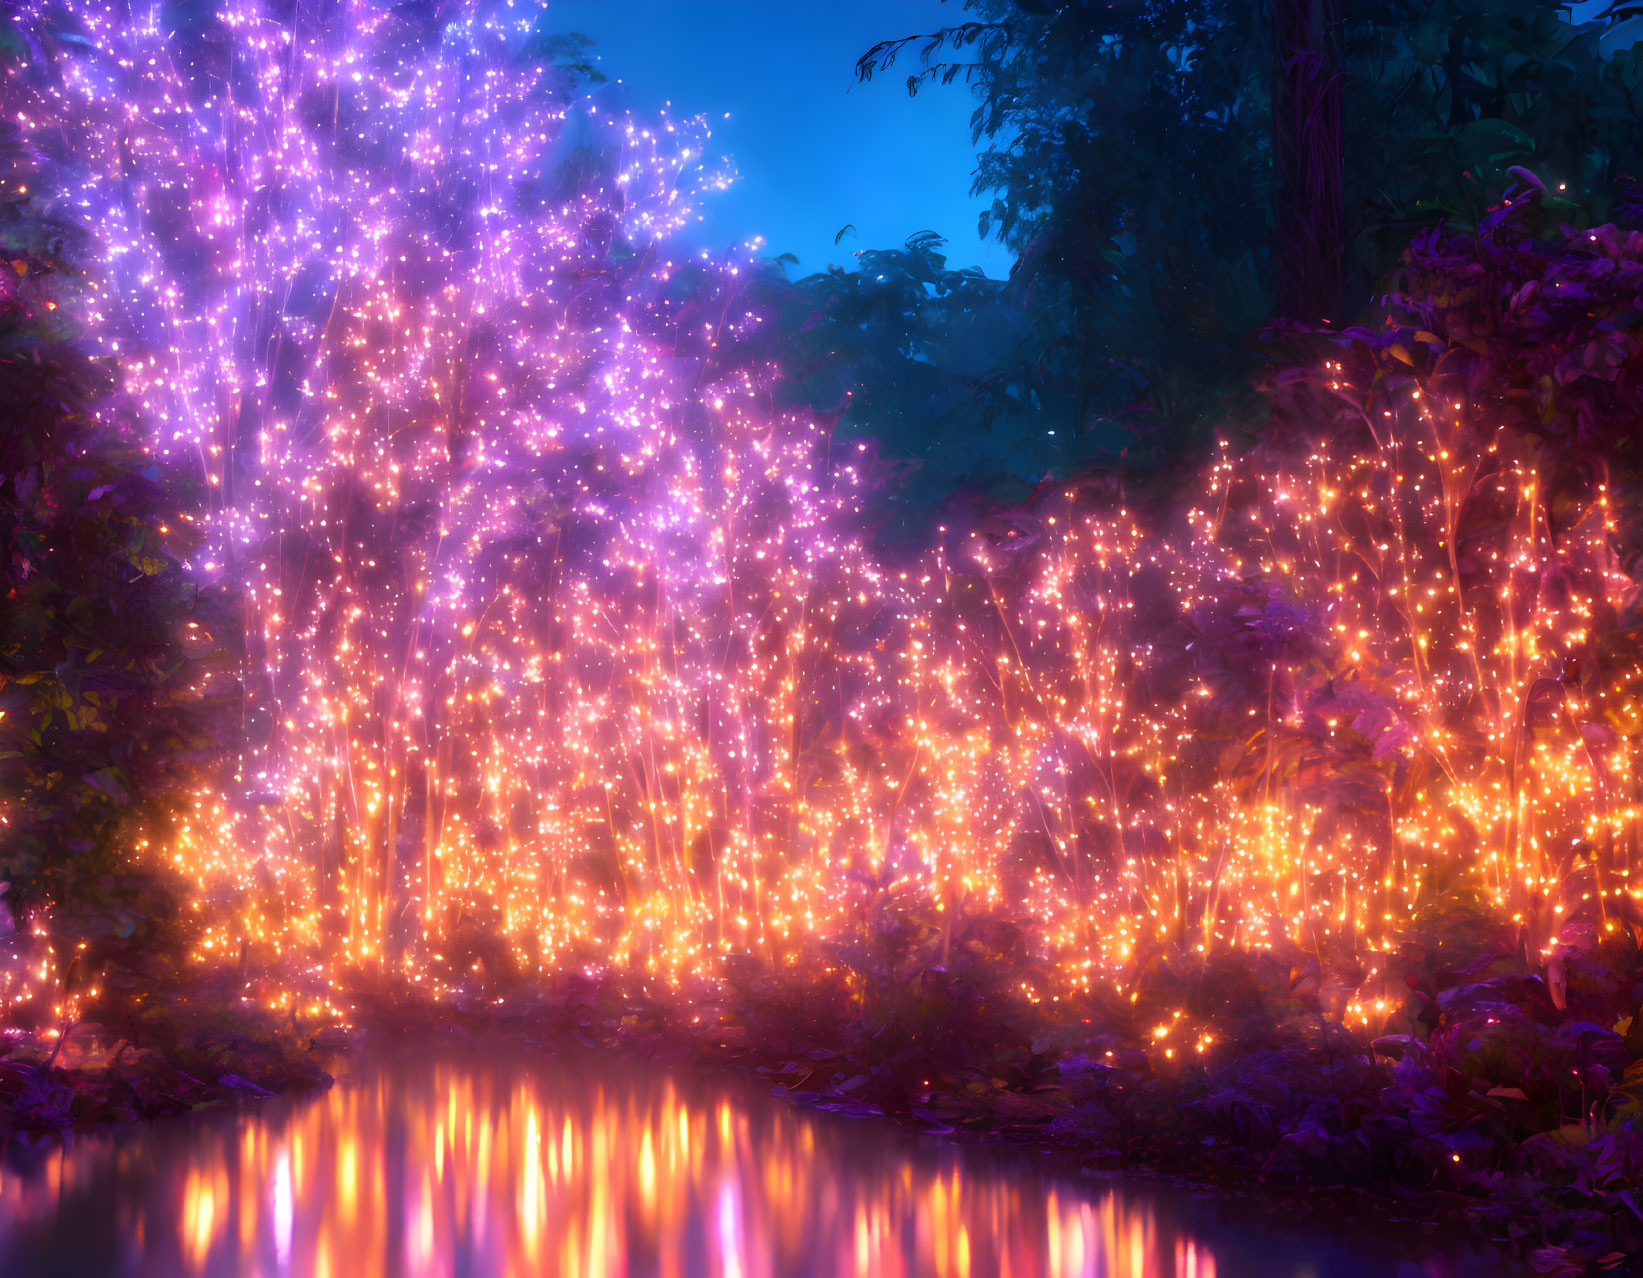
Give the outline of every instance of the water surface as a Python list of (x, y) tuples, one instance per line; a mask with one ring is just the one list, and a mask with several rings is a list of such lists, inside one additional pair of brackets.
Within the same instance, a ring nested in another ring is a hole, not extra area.
[(557, 1061), (381, 1064), (315, 1098), (273, 1100), (239, 1112), (217, 1111), (8, 1153), (0, 1174), (0, 1255), (9, 1278), (153, 1275), (157, 1278), (504, 1278), (509, 1275), (635, 1275), (651, 1278), (1170, 1278), (1345, 1278), (1506, 1272), (1498, 1260), (1482, 1267), (1417, 1256), (1416, 1245), (1285, 1232), (1233, 1204), (1149, 1183), (1096, 1181), (1056, 1173), (1042, 1158), (924, 1142), (881, 1121), (807, 1112), (786, 1104), (630, 1067)]

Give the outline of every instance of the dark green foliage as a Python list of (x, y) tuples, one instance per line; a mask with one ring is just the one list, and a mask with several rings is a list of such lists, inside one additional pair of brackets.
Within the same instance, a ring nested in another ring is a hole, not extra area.
[[(1223, 430), (1229, 402), (1260, 369), (1254, 335), (1278, 304), (1272, 239), (1279, 210), (1307, 204), (1285, 186), (1318, 174), (1323, 160), (1275, 169), (1273, 110), (1279, 65), (1267, 4), (1037, 4), (1007, 0), (968, 0), (971, 20), (924, 36), (886, 41), (865, 54), (857, 69), (864, 80), (917, 57), (907, 88), (962, 82), (978, 97), (974, 133), (992, 143), (978, 161), (975, 187), (996, 197), (982, 224), (1020, 255), (1004, 301), (1016, 338), (989, 376), (1022, 406), (1015, 435), (1040, 442), (1056, 429), (1058, 470), (1127, 453), (1130, 467), (1177, 457), (1182, 448)], [(1560, 7), (1529, 0), (1501, 7), (1474, 0), (1395, 0), (1371, 5), (1344, 3), (1326, 36), (1340, 58), (1340, 265), (1345, 322), (1368, 314), (1413, 233), (1437, 225), (1474, 230), (1505, 188), (1540, 181), (1600, 222), (1626, 213), (1634, 178), (1643, 172), (1643, 50), (1601, 56), (1599, 23), (1577, 30), (1560, 21)], [(1001, 419), (997, 400), (976, 399), (971, 421), (988, 428)], [(1036, 456), (1013, 467), (1018, 478), (1043, 474)], [(951, 415), (931, 427), (931, 439), (949, 444)]]
[[(1028, 6), (995, 0), (968, 5), (982, 18), (914, 42), (926, 66), (908, 85), (962, 78), (978, 95), (973, 131), (994, 144), (979, 157), (974, 189), (997, 197), (981, 225), (1019, 254), (1008, 294), (1019, 336), (993, 373), (1029, 410), (1024, 435), (1042, 440), (1056, 430), (1058, 475), (1129, 449), (1132, 462), (1163, 458), (1202, 428), (1220, 397), (1236, 389), (1250, 360), (1243, 341), (1266, 315), (1267, 139), (1238, 112), (1265, 111), (1264, 61), (1251, 43), (1252, 19), (1242, 6), (1188, 4)], [(867, 53), (857, 68), (864, 79), (893, 65), (905, 42), (891, 41)], [(942, 62), (936, 56), (955, 49), (965, 61)], [(1184, 58), (1196, 69), (1190, 78), (1179, 73)]]
[(1328, 324), (1341, 321), (1343, 301), (1343, 209), (1341, 187), (1342, 109), (1341, 0), (1267, 0), (1273, 59), (1272, 128), (1273, 181), (1272, 192), (1274, 316)]
[(73, 345), (74, 281), (59, 264), (24, 252), (0, 268), (0, 403), (6, 415), (0, 447), (0, 793), (6, 797), (0, 840), (0, 877), (12, 882), (11, 900), (64, 943), (105, 937), (111, 946), (144, 927), (145, 912), (137, 903), (191, 782), (221, 755), (217, 727), (237, 696), (231, 656), (219, 637), (230, 630), (224, 598), (202, 590), (181, 565), (196, 547), (186, 480), (160, 472), (139, 442), (139, 431), (109, 389), (106, 373), (84, 358)]
[(224, 989), (198, 990), (181, 1001), (179, 1010), (148, 1009), (152, 1041), (126, 1037), (113, 1044), (101, 1027), (80, 1029), (76, 1037), (92, 1041), (90, 1052), (76, 1052), (74, 1065), (5, 1057), (6, 1048), (0, 1048), (0, 1145), (14, 1132), (35, 1135), (75, 1126), (119, 1124), (260, 1099), (281, 1089), (326, 1087), (331, 1080), (311, 1056), (290, 1039), (249, 1018), (228, 1013)]
[[(1064, 474), (1082, 456), (1071, 437), (1047, 434), (1043, 422), (1062, 417), (1043, 391), (1014, 379), (1014, 363), (1036, 339), (1030, 314), (1010, 304), (1005, 286), (974, 271), (949, 268), (938, 236), (927, 233), (911, 238), (902, 250), (864, 250), (855, 271), (834, 270), (792, 282), (774, 271), (763, 272), (752, 288), (760, 308), (773, 321), (760, 331), (762, 354), (779, 362), (786, 376), (780, 391), (807, 409), (838, 419), (843, 437), (873, 441), (900, 469), (891, 477), (889, 518), (908, 523), (903, 539), (911, 545), (926, 542), (931, 507), (956, 490), (1023, 496), (1027, 483), (1051, 471)], [(1115, 366), (1107, 376), (1122, 379), (1126, 373)]]
[[(1274, 358), (1283, 370), (1269, 379), (1275, 432), (1299, 440), (1334, 418), (1361, 420), (1397, 393), (1415, 389), (1442, 402), (1462, 402), (1489, 432), (1503, 429), (1534, 442), (1559, 494), (1590, 492), (1592, 483), (1607, 482), (1611, 491), (1635, 499), (1643, 480), (1638, 423), (1643, 412), (1643, 231), (1592, 225), (1566, 202), (1533, 188), (1484, 213), (1475, 234), (1429, 229), (1409, 244), (1385, 297), (1382, 328), (1349, 327), (1336, 334), (1306, 334), (1297, 329), (1272, 332)], [(1643, 547), (1635, 500), (1616, 502), (1616, 516), (1625, 521), (1621, 541), (1632, 553)], [(1324, 360), (1340, 361), (1339, 377), (1325, 369)]]
[(1643, 49), (1632, 48), (1604, 58), (1599, 47), (1602, 23), (1572, 30), (1557, 6), (1529, 3), (1504, 6), (1447, 0), (1442, 3), (1347, 8), (1344, 38), (1350, 74), (1345, 84), (1345, 203), (1349, 289), (1360, 305), (1379, 289), (1414, 231), (1440, 223), (1461, 231), (1477, 229), (1501, 191), (1535, 177), (1599, 223), (1610, 220), (1632, 177), (1643, 172), (1643, 143), (1636, 129), (1643, 106)]

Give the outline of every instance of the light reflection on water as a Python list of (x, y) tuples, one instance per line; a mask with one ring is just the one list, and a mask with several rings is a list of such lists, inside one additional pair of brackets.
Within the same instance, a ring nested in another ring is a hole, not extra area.
[(13, 1157), (0, 1172), (0, 1250), (8, 1274), (280, 1278), (487, 1278), (511, 1275), (642, 1275), (648, 1278), (970, 1278), (1224, 1278), (1243, 1273), (1294, 1275), (1395, 1272), (1317, 1255), (1294, 1258), (1209, 1222), (1207, 1235), (1193, 1225), (1193, 1200), (1047, 1175), (1031, 1163), (915, 1144), (878, 1121), (845, 1119), (607, 1068), (439, 1063), (383, 1068), (313, 1099), (165, 1123), (75, 1142), (23, 1166)]

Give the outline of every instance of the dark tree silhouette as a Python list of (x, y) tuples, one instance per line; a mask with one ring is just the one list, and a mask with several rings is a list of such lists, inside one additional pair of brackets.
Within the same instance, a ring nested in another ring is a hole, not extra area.
[(1603, 54), (1600, 35), (1634, 11), (1618, 4), (1598, 22), (1571, 28), (1561, 7), (1538, 0), (1116, 0), (966, 0), (965, 20), (938, 30), (884, 41), (865, 52), (856, 69), (864, 81), (914, 58), (907, 90), (963, 84), (975, 94), (974, 137), (989, 143), (978, 159), (974, 187), (995, 197), (981, 224), (1018, 254), (1005, 300), (1020, 310), (1022, 339), (988, 383), (1017, 388), (1023, 438), (1042, 441), (1055, 429), (1062, 466), (1114, 459), (1126, 447), (1130, 466), (1177, 457), (1183, 448), (1228, 429), (1229, 403), (1261, 366), (1260, 333), (1275, 319), (1342, 324), (1368, 318), (1413, 235), (1436, 224), (1471, 231), (1527, 172), (1546, 187), (1546, 206), (1576, 226), (1626, 216), (1627, 175), (1643, 173), (1643, 57), (1636, 48)]
[(1274, 55), (1272, 122), (1275, 315), (1310, 322), (1338, 322), (1342, 317), (1342, 261), (1344, 253), (1342, 194), (1342, 72), (1339, 44), (1340, 0), (1270, 0)]

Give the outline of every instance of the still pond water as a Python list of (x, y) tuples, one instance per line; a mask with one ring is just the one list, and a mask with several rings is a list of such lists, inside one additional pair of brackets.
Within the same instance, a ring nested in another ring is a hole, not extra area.
[(238, 1113), (214, 1112), (7, 1154), (0, 1166), (0, 1269), (10, 1278), (507, 1278), (516, 1274), (677, 1278), (1345, 1278), (1506, 1273), (1499, 1259), (1418, 1256), (1430, 1242), (1336, 1238), (1290, 1230), (1241, 1206), (1154, 1184), (1061, 1176), (1034, 1157), (924, 1142), (875, 1119), (819, 1114), (672, 1076), (551, 1062), (533, 1067), (518, 1063), (381, 1065), (314, 1098), (273, 1100)]

